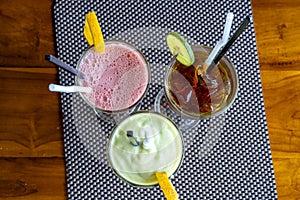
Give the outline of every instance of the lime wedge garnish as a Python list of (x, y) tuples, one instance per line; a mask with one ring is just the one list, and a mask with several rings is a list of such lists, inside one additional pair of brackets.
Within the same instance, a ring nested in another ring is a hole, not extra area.
[(181, 63), (186, 66), (190, 66), (194, 63), (194, 59), (195, 60), (193, 51), (191, 47), (188, 43), (179, 33), (175, 32), (170, 32), (166, 37), (166, 41), (169, 48), (173, 56), (176, 56), (176, 59)]
[(89, 44), (90, 45), (94, 45), (95, 51), (98, 52), (102, 53), (105, 52), (105, 48), (104, 41), (101, 29), (96, 15), (94, 11), (91, 12), (86, 15), (86, 16), (84, 28), (84, 35)]
[(170, 180), (169, 180), (166, 172), (156, 172), (155, 174), (158, 181), (159, 185), (165, 196), (167, 200), (178, 200), (179, 197), (178, 194), (172, 184)]

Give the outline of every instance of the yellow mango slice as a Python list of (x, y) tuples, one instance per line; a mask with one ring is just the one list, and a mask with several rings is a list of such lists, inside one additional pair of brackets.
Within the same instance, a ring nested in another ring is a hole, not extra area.
[(84, 28), (84, 35), (89, 45), (94, 45), (95, 51), (101, 53), (105, 52), (105, 49), (104, 40), (100, 26), (95, 12), (93, 11), (89, 13), (86, 16)]
[(156, 172), (156, 176), (161, 189), (163, 192), (167, 200), (178, 200), (179, 197), (177, 193), (170, 180), (169, 180), (166, 172)]

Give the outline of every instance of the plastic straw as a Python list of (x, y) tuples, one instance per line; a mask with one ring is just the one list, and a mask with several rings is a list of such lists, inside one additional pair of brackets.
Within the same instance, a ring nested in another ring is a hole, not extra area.
[(252, 18), (251, 16), (247, 16), (245, 19), (233, 35), (230, 39), (225, 45), (221, 51), (219, 51), (219, 52), (216, 57), (215, 57), (213, 61), (209, 66), (207, 70), (207, 73), (210, 73), (213, 68), (218, 64), (221, 59), (232, 45), (247, 26), (252, 20)]
[(224, 46), (228, 40), (230, 31), (232, 25), (233, 17), (234, 17), (233, 13), (228, 13), (226, 19), (225, 27), (224, 28), (223, 35), (221, 40), (217, 42), (216, 46), (215, 46), (206, 60), (205, 63), (206, 66), (210, 66), (213, 60), (220, 49), (220, 48)]
[(57, 65), (74, 74), (75, 76), (76, 74), (78, 78), (83, 79), (85, 78), (85, 74), (72, 67), (58, 59), (52, 55), (47, 55), (46, 54), (45, 59), (52, 63), (56, 64)]
[(146, 149), (150, 149), (152, 145), (152, 138), (148, 137), (152, 134), (150, 134), (151, 130), (151, 127), (148, 125), (144, 127), (144, 132), (145, 138), (143, 142), (143, 148)]
[(88, 87), (76, 86), (63, 86), (54, 84), (50, 84), (49, 86), (49, 90), (55, 92), (67, 92), (65, 93), (80, 92), (88, 93), (92, 92), (92, 88)]
[(133, 146), (137, 147), (141, 144), (140, 143), (137, 139), (135, 136), (134, 138), (133, 131), (129, 130), (131, 131), (127, 131), (127, 136), (130, 141), (130, 142)]

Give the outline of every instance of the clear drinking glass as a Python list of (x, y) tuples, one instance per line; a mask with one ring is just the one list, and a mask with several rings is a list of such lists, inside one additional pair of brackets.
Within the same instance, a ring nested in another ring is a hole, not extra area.
[(140, 102), (148, 90), (150, 79), (150, 70), (148, 62), (140, 50), (130, 44), (123, 41), (112, 40), (105, 42), (105, 53), (96, 53), (93, 46), (86, 49), (79, 60), (76, 68), (86, 75), (84, 79), (75, 78), (75, 84), (80, 86), (91, 87), (93, 91), (90, 93), (80, 93), (80, 95), (87, 104), (92, 107), (98, 116), (105, 120), (112, 121), (116, 121), (134, 111), (139, 109)]
[[(236, 97), (238, 89), (238, 77), (234, 66), (227, 56), (224, 56), (219, 63), (210, 73), (204, 74), (205, 68), (203, 64), (213, 48), (202, 46), (194, 46), (192, 47), (195, 57), (195, 61), (193, 65), (188, 67), (183, 65), (174, 58), (170, 62), (165, 72), (164, 83), (164, 89), (157, 95), (155, 103), (155, 110), (169, 116), (172, 120), (177, 121), (180, 119), (180, 129), (187, 129), (193, 127), (198, 124), (199, 120), (219, 115), (227, 110), (233, 103)], [(168, 107), (162, 109), (164, 97)]]
[(183, 138), (180, 131), (170, 119), (158, 113), (151, 111), (139, 111), (129, 115), (120, 121), (113, 129), (109, 137), (107, 148), (107, 155), (110, 167), (117, 176), (124, 181), (134, 186), (143, 187), (151, 187), (157, 185), (158, 183), (155, 173), (165, 171), (170, 179), (179, 169), (183, 160), (184, 154), (184, 145)]

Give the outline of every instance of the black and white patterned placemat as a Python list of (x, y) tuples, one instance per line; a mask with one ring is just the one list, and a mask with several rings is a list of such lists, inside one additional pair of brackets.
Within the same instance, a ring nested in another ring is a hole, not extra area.
[[(181, 199), (277, 199), (277, 195), (265, 114), (254, 30), (252, 23), (234, 44), (227, 54), (236, 67), (239, 78), (239, 90), (237, 99), (231, 108), (221, 116), (201, 121), (197, 128), (183, 132), (186, 146), (184, 161), (180, 171), (171, 179)], [(152, 110), (155, 96), (162, 87), (164, 69), (171, 57), (165, 42), (165, 35), (171, 31), (178, 31), (193, 45), (197, 44), (213, 46), (221, 39), (227, 13), (232, 11), (235, 15), (231, 34), (248, 14), (252, 14), (250, 0), (199, 0), (191, 2), (170, 0), (162, 1), (148, 1), (136, 0), (116, 1), (108, 0), (102, 1), (96, 0), (84, 1), (56, 0), (54, 7), (55, 32), (58, 58), (74, 67), (83, 50), (88, 46), (83, 34), (83, 27), (86, 14), (92, 10), (96, 11), (105, 39), (119, 39), (124, 40), (138, 47), (144, 54), (150, 63), (152, 80), (148, 94), (143, 100), (142, 110)], [(106, 156), (106, 144), (112, 125), (97, 118), (92, 109), (87, 106), (77, 94), (62, 94), (61, 97), (68, 194), (69, 199), (164, 199), (159, 187), (143, 189), (131, 186), (123, 182), (113, 174), (107, 163)], [(61, 85), (74, 85), (74, 76), (65, 71), (59, 69), (59, 80)]]

